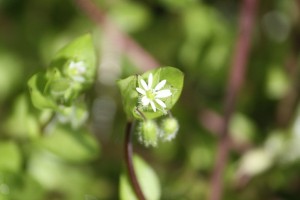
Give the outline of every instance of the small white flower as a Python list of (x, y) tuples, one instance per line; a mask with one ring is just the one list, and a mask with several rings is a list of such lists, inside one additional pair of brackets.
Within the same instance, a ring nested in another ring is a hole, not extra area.
[(162, 109), (166, 108), (166, 104), (160, 99), (169, 97), (173, 94), (172, 93), (169, 89), (165, 89), (161, 90), (165, 85), (166, 84), (166, 80), (163, 80), (158, 83), (153, 89), (152, 85), (153, 81), (153, 76), (151, 72), (148, 77), (148, 85), (142, 78), (140, 81), (142, 88), (138, 87), (136, 88), (137, 92), (144, 96), (141, 98), (141, 102), (143, 106), (147, 107), (150, 104), (153, 111), (156, 112), (157, 108), (157, 104), (158, 105), (163, 108)]
[(85, 77), (83, 76), (86, 71), (86, 66), (83, 61), (76, 62), (72, 61), (69, 66), (68, 71), (70, 76), (74, 81), (79, 82), (81, 83), (85, 81)]

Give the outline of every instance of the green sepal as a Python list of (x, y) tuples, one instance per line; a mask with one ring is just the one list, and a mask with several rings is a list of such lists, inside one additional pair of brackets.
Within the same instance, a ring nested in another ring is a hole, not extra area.
[(139, 133), (139, 141), (144, 145), (147, 147), (149, 146), (153, 146), (153, 147), (157, 146), (159, 130), (157, 125), (155, 121), (153, 120), (145, 120), (147, 121), (140, 122)]

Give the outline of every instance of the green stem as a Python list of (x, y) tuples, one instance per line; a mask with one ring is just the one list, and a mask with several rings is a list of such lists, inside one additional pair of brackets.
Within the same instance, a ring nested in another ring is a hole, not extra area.
[(136, 110), (143, 119), (145, 121), (148, 119), (146, 117), (137, 107)]

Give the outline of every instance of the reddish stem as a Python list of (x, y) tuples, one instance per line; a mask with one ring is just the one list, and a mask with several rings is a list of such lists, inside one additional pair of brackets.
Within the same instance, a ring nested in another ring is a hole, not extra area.
[(233, 61), (227, 86), (224, 109), (224, 115), (222, 125), (220, 131), (220, 135), (221, 137), (219, 141), (216, 161), (214, 169), (211, 180), (211, 193), (209, 199), (212, 200), (217, 200), (221, 199), (222, 195), (223, 187), (223, 180), (222, 175), (227, 162), (230, 148), (230, 138), (228, 132), (229, 122), (233, 113), (234, 113), (237, 97), (243, 83), (246, 66), (248, 59), (250, 47), (250, 42), (251, 34), (254, 22), (255, 13), (257, 2), (257, 0), (243, 0), (241, 10), (241, 16), (239, 24), (239, 33), (235, 48), (235, 51), (233, 57)]
[(131, 182), (135, 193), (139, 200), (145, 200), (145, 198), (138, 181), (134, 168), (133, 161), (132, 156), (133, 158), (133, 151), (132, 144), (131, 140), (135, 125), (135, 122), (128, 122), (126, 127), (125, 140), (125, 146), (124, 144), (125, 152), (125, 157), (126, 165), (130, 179)]
[(99, 24), (103, 29), (106, 32), (111, 36), (113, 41), (118, 41), (118, 46), (122, 51), (124, 53), (129, 57), (136, 66), (144, 71), (158, 67), (159, 63), (146, 51), (136, 42), (127, 34), (119, 30), (118, 28), (106, 15), (93, 1), (89, 0), (75, 0), (76, 3), (81, 10), (93, 21)]

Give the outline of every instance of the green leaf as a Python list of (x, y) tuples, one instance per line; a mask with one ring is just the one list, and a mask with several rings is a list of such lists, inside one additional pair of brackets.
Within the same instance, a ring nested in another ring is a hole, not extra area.
[(0, 53), (0, 101), (1, 103), (12, 94), (14, 94), (14, 92), (19, 90), (20, 86), (23, 82), (23, 78), (24, 73), (23, 72), (24, 68), (23, 64), (18, 57), (14, 56), (14, 54), (12, 54), (8, 53), (8, 49), (5, 51)]
[(119, 81), (118, 82), (118, 86), (119, 86), (123, 102), (124, 110), (127, 115), (129, 121), (130, 119), (130, 122), (133, 118), (133, 114), (135, 111), (138, 100), (138, 93), (136, 92), (137, 80), (137, 76), (131, 76), (127, 78)]
[(17, 145), (13, 142), (12, 141), (8, 141), (6, 142), (1, 142), (0, 145), (0, 171), (2, 171), (17, 172), (21, 167), (21, 155)]
[[(133, 163), (136, 171), (137, 178), (142, 190), (144, 195), (147, 200), (156, 200), (160, 199), (161, 193), (159, 180), (156, 174), (152, 168), (139, 157), (135, 155), (134, 155), (133, 159)], [(121, 200), (137, 200), (136, 196), (132, 188), (129, 180), (127, 175), (123, 172), (120, 177), (120, 189), (119, 193), (120, 197)]]
[(181, 94), (183, 86), (184, 77), (183, 73), (179, 70), (175, 68), (171, 67), (165, 67), (161, 68), (158, 68), (147, 72), (140, 76), (131, 76), (125, 79), (118, 81), (118, 85), (120, 89), (123, 102), (124, 109), (126, 113), (129, 120), (131, 120), (134, 118), (138, 119), (142, 119), (142, 116), (135, 110), (139, 109), (147, 119), (153, 119), (161, 116), (166, 113), (159, 108), (155, 113), (152, 109), (147, 109), (143, 110), (139, 104), (139, 94), (136, 90), (136, 87), (140, 87), (140, 80), (142, 79), (147, 80), (150, 73), (154, 74), (153, 75), (153, 82), (152, 86), (156, 86), (161, 80), (166, 80), (166, 83), (163, 89), (169, 89), (173, 94), (169, 97), (164, 99), (164, 103), (166, 104), (166, 110), (170, 110), (175, 104), (179, 98)]
[(44, 89), (46, 85), (47, 81), (47, 80), (44, 74), (42, 73), (38, 73), (34, 75), (33, 75), (28, 82), (29, 89), (31, 97), (32, 102), (35, 107), (41, 109), (49, 108), (54, 109), (56, 108), (56, 105), (54, 101), (45, 94)]
[(290, 88), (290, 81), (288, 76), (284, 70), (285, 69), (281, 66), (272, 66), (267, 74), (266, 87), (266, 92), (269, 98), (270, 97), (272, 99), (281, 99), (287, 93), (289, 88)]
[(110, 15), (123, 31), (124, 30), (128, 32), (135, 32), (140, 30), (146, 27), (147, 26), (150, 19), (149, 11), (148, 11), (146, 6), (137, 2), (125, 2), (125, 1), (119, 3), (112, 7), (112, 10), (110, 11)]
[(94, 137), (85, 130), (74, 130), (67, 126), (59, 125), (50, 132), (48, 136), (44, 137), (41, 142), (42, 147), (44, 147), (53, 153), (62, 158), (68, 161), (75, 162), (83, 162), (94, 159), (99, 155), (99, 145)]
[(23, 138), (34, 137), (38, 135), (39, 135), (40, 127), (37, 118), (30, 111), (29, 106), (31, 103), (27, 96), (27, 94), (21, 94), (20, 96), (16, 97), (15, 98), (12, 109), (9, 116), (6, 119), (3, 124), (3, 128), (10, 136), (15, 137)]
[(95, 51), (92, 40), (90, 34), (86, 34), (76, 39), (75, 40), (64, 47), (56, 54), (50, 65), (50, 68), (58, 68), (63, 74), (63, 75), (72, 79), (74, 76), (74, 71), (70, 70), (70, 66), (71, 62), (83, 62), (85, 68), (85, 72), (82, 75), (85, 81), (81, 83), (83, 84), (85, 88), (89, 86), (93, 83), (96, 72), (96, 58)]

